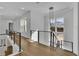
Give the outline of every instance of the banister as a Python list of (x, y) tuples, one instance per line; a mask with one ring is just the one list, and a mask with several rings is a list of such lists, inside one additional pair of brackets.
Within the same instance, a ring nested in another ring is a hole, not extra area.
[[(39, 39), (40, 34), (39, 34), (40, 32), (49, 32), (50, 33), (50, 46), (51, 46), (52, 34), (53, 34), (53, 42), (52, 43), (53, 43), (53, 47), (55, 43), (54, 43), (54, 40), (56, 40), (56, 39), (58, 40), (57, 36), (55, 34), (53, 31), (43, 31), (43, 30), (38, 30), (38, 43), (40, 39)], [(73, 42), (70, 41), (62, 40), (60, 41), (60, 44), (62, 49), (63, 44), (63, 42), (71, 43), (72, 46), (71, 47), (72, 47), (72, 52), (73, 52)], [(32, 31), (36, 31), (36, 30), (30, 30), (31, 32), (30, 34), (32, 34)], [(56, 37), (54, 38), (54, 37)], [(55, 38), (56, 38), (56, 39)]]

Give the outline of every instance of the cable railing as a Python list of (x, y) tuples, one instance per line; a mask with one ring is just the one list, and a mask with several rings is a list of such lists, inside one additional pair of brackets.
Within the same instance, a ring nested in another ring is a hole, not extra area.
[[(45, 43), (40, 41), (45, 40), (43, 41), (47, 42), (46, 39), (47, 39), (49, 43), (50, 41), (50, 46), (53, 47), (57, 47), (58, 42), (59, 40), (59, 48), (67, 50), (69, 48), (64, 48), (65, 46), (63, 45), (67, 44), (68, 44), (68, 45), (70, 49), (69, 51), (73, 52), (73, 42), (68, 41), (64, 40), (60, 40), (58, 39), (56, 34), (54, 33), (56, 32), (48, 31), (42, 31), (38, 30), (37, 32), (39, 32), (35, 35), (38, 35), (37, 42), (39, 43), (43, 43), (43, 44)], [(31, 38), (32, 34), (37, 30), (30, 30), (30, 36)]]
[[(71, 45), (71, 52), (73, 52), (73, 42), (64, 40), (60, 40), (60, 45), (61, 47), (59, 48), (63, 48), (63, 46), (66, 42), (67, 45), (67, 43)], [(57, 38), (56, 39), (52, 38), (55, 40), (58, 40), (57, 35), (56, 37), (55, 33), (53, 33), (53, 37)], [(63, 43), (64, 43), (64, 44), (63, 45)]]
[[(0, 56), (5, 56), (11, 54), (13, 52), (11, 50), (7, 49), (8, 47), (12, 48), (10, 47), (11, 45), (8, 39), (8, 37), (9, 35), (5, 33), (2, 34), (0, 34)], [(6, 52), (9, 51), (11, 52)]]
[[(7, 35), (5, 34), (0, 34), (0, 47), (5, 46), (6, 46), (6, 42), (4, 38), (3, 39), (4, 35)], [(3, 36), (3, 37), (2, 38), (2, 36)]]
[[(15, 32), (15, 31), (14, 32), (9, 32), (8, 34), (7, 33), (0, 34), (0, 49), (2, 49), (0, 52), (2, 52), (2, 53), (0, 53), (0, 55), (3, 55), (4, 56), (4, 55), (10, 55), (15, 53), (18, 53), (22, 51), (22, 49), (21, 49), (21, 33), (20, 32)], [(18, 37), (18, 38), (17, 38)], [(2, 48), (3, 48), (3, 49)]]

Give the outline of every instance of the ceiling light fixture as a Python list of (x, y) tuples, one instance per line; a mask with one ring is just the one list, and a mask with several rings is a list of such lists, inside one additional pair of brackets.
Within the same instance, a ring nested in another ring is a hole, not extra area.
[(4, 9), (4, 7), (0, 7), (0, 9)]
[(36, 2), (36, 4), (39, 4), (41, 2)]
[(21, 8), (23, 10), (26, 8)]

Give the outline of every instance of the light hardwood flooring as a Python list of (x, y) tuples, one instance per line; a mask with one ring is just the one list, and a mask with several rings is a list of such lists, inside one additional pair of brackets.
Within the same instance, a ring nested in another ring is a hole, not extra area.
[[(39, 44), (35, 42), (31, 42), (30, 39), (29, 39), (22, 37), (21, 39), (21, 43), (23, 52), (20, 52), (22, 53), (15, 55), (18, 56), (74, 56), (76, 55), (71, 52), (58, 48), (49, 47), (41, 44)], [(16, 38), (16, 42), (18, 45), (18, 38)]]

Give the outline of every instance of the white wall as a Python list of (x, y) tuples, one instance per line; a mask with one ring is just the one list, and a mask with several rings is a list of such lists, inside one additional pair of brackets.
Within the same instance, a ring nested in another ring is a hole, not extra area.
[(44, 30), (44, 21), (43, 14), (38, 11), (34, 10), (31, 10), (31, 29), (34, 30), (38, 29), (39, 30)]
[(6, 29), (8, 28), (8, 24), (7, 21), (3, 20), (0, 20), (0, 34), (6, 33)]
[[(78, 7), (77, 3), (74, 3), (74, 7), (72, 8), (71, 6), (69, 9), (69, 7), (55, 12), (55, 16), (56, 18), (59, 17), (64, 17), (65, 22), (64, 20), (65, 23), (64, 24), (64, 40), (73, 42), (73, 49), (74, 51), (73, 52), (78, 55)], [(44, 26), (46, 31), (46, 28), (48, 31), (49, 29), (48, 30), (49, 27), (48, 21), (49, 23), (47, 16), (45, 19), (46, 21), (44, 22), (46, 22)], [(71, 46), (68, 44), (66, 44), (65, 47), (66, 48), (69, 50), (71, 50)], [(46, 38), (48, 38), (47, 35)]]
[(30, 25), (31, 19), (31, 11), (27, 11), (24, 15), (24, 17), (27, 17), (26, 21), (27, 19), (27, 26), (26, 24), (27, 30), (28, 31), (21, 32), (24, 37), (29, 38), (30, 38), (30, 29), (31, 23)]
[(13, 19), (13, 27), (14, 31), (19, 32), (20, 32), (20, 18), (16, 17), (18, 18)]
[[(78, 56), (79, 54), (79, 20), (78, 21)], [(78, 4), (78, 11), (79, 9), (79, 2)], [(79, 15), (79, 10), (78, 12), (78, 17)], [(79, 19), (79, 17), (77, 18)]]
[[(50, 31), (50, 23), (48, 15), (47, 15), (45, 16), (44, 17), (44, 30), (46, 31)], [(46, 32), (45, 31), (44, 36), (45, 45), (50, 46), (50, 32)]]
[[(73, 42), (73, 9), (70, 10), (66, 13), (65, 14), (63, 17), (64, 17), (64, 40), (67, 41)], [(64, 45), (66, 49), (72, 51), (72, 44), (67, 42), (64, 44)]]
[[(73, 29), (72, 28), (73, 28), (73, 10), (72, 9), (66, 8), (55, 12), (55, 15), (54, 16), (55, 16), (55, 18), (62, 17), (64, 18), (64, 30), (66, 31), (64, 32), (65, 34), (64, 35), (65, 37), (64, 37), (64, 40), (66, 40), (66, 41), (71, 41), (72, 42), (73, 41)], [(49, 22), (49, 17), (48, 16), (45, 16), (44, 28), (45, 30), (49, 31), (50, 28), (49, 28), (50, 24), (49, 23), (51, 23)], [(49, 37), (48, 36), (46, 36), (46, 34), (45, 34), (46, 37), (45, 38), (47, 38), (47, 42), (50, 42), (48, 41)], [(49, 34), (48, 34), (49, 35)]]
[[(36, 30), (43, 31), (44, 29), (44, 18), (43, 14), (36, 10), (31, 10), (31, 30)], [(41, 42), (39, 43), (44, 43), (44, 33), (40, 33), (39, 35), (40, 35), (39, 41)]]
[(78, 55), (78, 15), (79, 17), (78, 12), (78, 3), (77, 2), (73, 4), (75, 5), (72, 7), (74, 7), (73, 11), (74, 9), (73, 14), (74, 12), (73, 19), (73, 40), (74, 46), (72, 47), (74, 47), (73, 51), (74, 49), (74, 53)]
[(9, 24), (8, 24), (10, 20), (10, 19), (4, 16), (0, 16), (0, 34), (6, 33), (6, 29), (8, 29)]
[[(31, 16), (30, 18), (31, 14), (30, 16), (30, 11), (27, 11), (25, 14), (20, 17), (16, 17), (13, 21), (14, 25), (14, 31), (21, 32), (21, 35), (27, 38), (31, 37), (30, 36), (30, 24)], [(27, 25), (26, 28), (27, 26), (27, 31), (23, 31), (22, 33), (21, 28), (20, 22), (23, 17), (27, 17), (26, 21), (27, 19)]]
[[(73, 52), (78, 55), (78, 7), (77, 3), (74, 3), (73, 7), (70, 7), (70, 9), (65, 9), (60, 11), (56, 17), (64, 17), (64, 40), (73, 42)], [(71, 45), (69, 44), (65, 44), (65, 48), (68, 48), (66, 49), (71, 50)]]
[[(21, 15), (25, 17), (26, 16), (28, 19), (27, 19), (27, 32), (21, 32), (22, 33), (22, 36), (24, 36), (28, 38), (30, 37), (30, 30), (37, 30), (38, 29), (38, 30), (44, 30), (44, 17), (43, 17), (43, 14), (34, 9), (34, 10), (31, 10), (30, 12), (26, 12), (24, 15)], [(17, 17), (17, 18), (15, 18), (13, 21), (14, 22), (14, 29), (15, 31), (20, 31), (20, 19), (21, 19), (21, 17)], [(42, 34), (42, 36), (40, 36), (40, 42), (42, 42), (43, 41), (43, 38), (44, 36), (43, 36), (44, 34)], [(41, 34), (40, 35), (41, 35)]]

